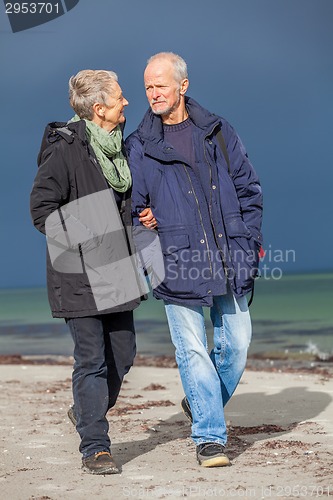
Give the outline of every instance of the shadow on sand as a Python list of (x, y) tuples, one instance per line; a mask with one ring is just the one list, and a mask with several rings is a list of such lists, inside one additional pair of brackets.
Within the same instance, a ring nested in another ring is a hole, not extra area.
[[(235, 395), (226, 408), (226, 418), (228, 422), (232, 414), (232, 422), (228, 426), (229, 439), (228, 444), (228, 454), (231, 459), (236, 458), (257, 441), (279, 437), (290, 432), (298, 426), (301, 422), (310, 421), (319, 415), (328, 405), (332, 399), (329, 395), (322, 392), (310, 391), (305, 387), (290, 387), (275, 394), (266, 395), (261, 392), (255, 392), (248, 394)], [(190, 437), (190, 424), (181, 412), (166, 420), (159, 421), (146, 429), (148, 435), (146, 439), (128, 442), (115, 443), (114, 446), (119, 450), (117, 454), (119, 461), (123, 465), (138, 457), (146, 454), (159, 446), (178, 439), (185, 439)]]

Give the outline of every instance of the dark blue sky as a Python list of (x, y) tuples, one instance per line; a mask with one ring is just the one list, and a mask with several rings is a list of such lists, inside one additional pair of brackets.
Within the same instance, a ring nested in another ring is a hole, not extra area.
[(332, 117), (333, 105), (333, 1), (326, 0), (171, 0), (167, 2), (127, 0), (80, 0), (79, 4), (67, 14), (39, 27), (13, 34), (5, 14), (4, 3), (0, 4), (1, 130), (1, 177), (0, 189), (1, 259), (0, 287), (45, 285), (45, 239), (32, 226), (29, 213), (29, 195), (36, 170), (36, 158), (44, 127), (48, 121), (67, 120), (72, 114), (68, 101), (68, 78), (81, 69), (112, 69), (118, 73), (119, 81), (128, 100), (126, 135), (133, 131), (147, 108), (142, 75), (147, 58), (158, 51), (169, 50), (179, 53), (188, 62), (190, 81), (188, 94), (210, 110), (225, 117), (237, 130), (262, 181), (265, 203), (264, 240), (273, 262), (265, 262), (271, 269), (278, 266), (289, 272), (332, 270), (333, 238), (331, 208), (333, 177)]

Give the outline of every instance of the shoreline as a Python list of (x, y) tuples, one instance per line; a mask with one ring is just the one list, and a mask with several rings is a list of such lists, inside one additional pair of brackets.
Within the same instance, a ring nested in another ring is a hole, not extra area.
[[(326, 360), (321, 360), (317, 356), (308, 354), (294, 356), (281, 353), (259, 353), (248, 356), (246, 370), (259, 372), (282, 373), (302, 373), (307, 374), (320, 375), (328, 379), (333, 378), (333, 356)], [(73, 366), (73, 356), (51, 355), (23, 355), (19, 354), (3, 355), (0, 354), (0, 365), (24, 365)], [(174, 357), (165, 355), (153, 356), (138, 353), (134, 361), (133, 367), (178, 368)]]

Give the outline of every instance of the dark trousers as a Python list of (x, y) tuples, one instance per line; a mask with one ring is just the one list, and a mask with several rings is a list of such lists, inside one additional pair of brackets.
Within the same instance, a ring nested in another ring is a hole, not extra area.
[(125, 312), (88, 317), (66, 319), (74, 341), (74, 367), (72, 377), (72, 383), (74, 403), (74, 411), (77, 421), (77, 430), (81, 438), (80, 452), (86, 457), (101, 451), (110, 451), (110, 440), (108, 435), (109, 425), (106, 416), (107, 411), (115, 405), (119, 393), (124, 375), (128, 372), (133, 363), (136, 351), (135, 335), (132, 310)]

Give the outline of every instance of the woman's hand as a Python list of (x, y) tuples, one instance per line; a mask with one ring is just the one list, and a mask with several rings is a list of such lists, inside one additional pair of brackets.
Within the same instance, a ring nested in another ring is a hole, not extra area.
[(146, 228), (153, 229), (157, 228), (157, 223), (155, 218), (150, 208), (148, 207), (143, 210), (139, 215), (139, 220)]

